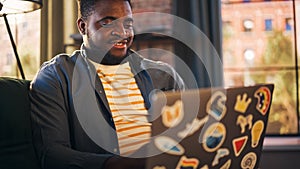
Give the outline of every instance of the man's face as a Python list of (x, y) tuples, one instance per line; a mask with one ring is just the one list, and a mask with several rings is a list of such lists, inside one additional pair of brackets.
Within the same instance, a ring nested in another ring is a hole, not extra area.
[(79, 20), (78, 27), (83, 26), (85, 32), (80, 31), (84, 35), (83, 37), (85, 45), (88, 49), (92, 49), (94, 51), (108, 52), (112, 58), (120, 59), (126, 55), (128, 49), (131, 45), (133, 40), (134, 33), (133, 32), (133, 24), (132, 13), (130, 5), (127, 1), (119, 0), (102, 0), (96, 2), (95, 8), (95, 12), (90, 15), (85, 21), (81, 20), (81, 25)]

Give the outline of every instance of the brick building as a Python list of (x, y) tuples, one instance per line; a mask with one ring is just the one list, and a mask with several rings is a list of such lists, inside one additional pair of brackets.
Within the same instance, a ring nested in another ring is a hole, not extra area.
[[(293, 41), (294, 36), (293, 21), (293, 5), (292, 1), (284, 0), (270, 0), (266, 1), (262, 0), (221, 0), (222, 4), (223, 40), (223, 49), (224, 67), (235, 67), (254, 66), (259, 64), (260, 58), (265, 50), (268, 36), (275, 30), (280, 30)], [(172, 9), (172, 0), (152, 0), (148, 1), (140, 0), (132, 0), (134, 13), (149, 12), (154, 12), (171, 13)], [(142, 28), (144, 22), (146, 23), (151, 21), (162, 27), (154, 27), (151, 29), (160, 29), (162, 32), (172, 28), (172, 22), (163, 18), (154, 18), (150, 16), (149, 17), (139, 22)], [(163, 41), (158, 43), (144, 42), (140, 42), (141, 45), (139, 49), (144, 49), (149, 47), (156, 48), (154, 47), (161, 48), (165, 50), (172, 50), (172, 44), (168, 41)], [(143, 54), (147, 57), (157, 60), (165, 60), (162, 58), (158, 58), (152, 55), (148, 52)], [(169, 58), (167, 62), (172, 63)]]
[(223, 0), (222, 10), (223, 28), (224, 34), (223, 41), (224, 61), (224, 65), (232, 67), (237, 66), (242, 68), (242, 65), (255, 66), (258, 64), (267, 44), (267, 37), (275, 30), (283, 31), (285, 35), (293, 41), (294, 36), (293, 27), (293, 7), (292, 1), (287, 1), (265, 2), (261, 1), (254, 3), (249, 3), (238, 0)]

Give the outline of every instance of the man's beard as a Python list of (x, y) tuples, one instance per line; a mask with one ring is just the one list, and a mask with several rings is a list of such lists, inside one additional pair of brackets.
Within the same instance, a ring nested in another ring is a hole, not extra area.
[(101, 64), (108, 65), (117, 65), (122, 63), (124, 59), (128, 56), (128, 51), (127, 51), (125, 56), (121, 57), (114, 56), (110, 54), (110, 52), (107, 53), (104, 57), (101, 62)]
[(115, 56), (110, 53), (110, 49), (106, 50), (100, 48), (98, 44), (97, 46), (92, 40), (88, 38), (87, 40), (89, 41), (88, 44), (90, 45), (86, 46), (85, 45), (85, 49), (87, 53), (87, 57), (93, 61), (97, 63), (100, 63), (106, 65), (116, 65), (122, 63), (122, 62), (128, 55), (128, 48), (126, 52), (126, 53), (123, 57), (117, 56)]
[(123, 57), (117, 56), (115, 56), (110, 53), (110, 51), (105, 51), (98, 48), (94, 48), (90, 49), (91, 48), (86, 48), (87, 56), (88, 58), (97, 63), (103, 64), (106, 65), (114, 65), (121, 64), (124, 59), (127, 58), (128, 54), (128, 49), (126, 53)]

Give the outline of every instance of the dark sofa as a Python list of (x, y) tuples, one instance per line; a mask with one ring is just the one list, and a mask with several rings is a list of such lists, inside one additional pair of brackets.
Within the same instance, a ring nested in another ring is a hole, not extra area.
[[(30, 81), (11, 78), (0, 77), (0, 169), (41, 169), (34, 151), (31, 132), (30, 112), (29, 89), (29, 85)], [(266, 169), (299, 168), (300, 162), (298, 159), (300, 154), (300, 150), (299, 145), (287, 146), (281, 145), (283, 146), (266, 146), (261, 157), (260, 169)]]
[(30, 82), (31, 81), (18, 79), (4, 77), (0, 77), (0, 169), (40, 169), (37, 158), (34, 151), (32, 140), (30, 116), (29, 86)]

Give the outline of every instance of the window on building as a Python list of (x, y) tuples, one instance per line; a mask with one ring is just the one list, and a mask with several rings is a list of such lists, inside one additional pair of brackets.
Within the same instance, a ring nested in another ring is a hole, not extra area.
[[(41, 29), (40, 22), (40, 10), (24, 14), (7, 15), (8, 20), (14, 39), (22, 66), (26, 77), (26, 79), (32, 79), (39, 67), (40, 51), (40, 27)], [(7, 76), (12, 77), (21, 78), (17, 65), (16, 60), (6, 27), (3, 17), (0, 17), (1, 48), (0, 59), (0, 76)]]
[(272, 23), (272, 19), (265, 19), (265, 31), (272, 31), (273, 29)]
[(287, 31), (291, 31), (292, 29), (292, 25), (293, 21), (292, 18), (286, 18), (285, 21), (285, 30)]
[(254, 27), (254, 23), (253, 20), (249, 19), (245, 19), (244, 21), (243, 19), (243, 27), (245, 32), (251, 32)]
[[(298, 66), (296, 55), (295, 41), (300, 35), (296, 35), (292, 28), (294, 18), (299, 17), (300, 11), (300, 1), (295, 1), (296, 7), (293, 7), (293, 1), (282, 0), (258, 2), (252, 1), (247, 3), (241, 2), (230, 3), (230, 0), (222, 4), (222, 20), (228, 22), (232, 22), (232, 31), (238, 34), (241, 30), (239, 24), (239, 18), (253, 18), (253, 22), (261, 29), (252, 29), (254, 36), (245, 36), (242, 34), (236, 36), (223, 32), (223, 44), (224, 76), (225, 86), (230, 86), (251, 85), (259, 83), (275, 83), (275, 88), (273, 98), (273, 102), (270, 113), (267, 130), (267, 135), (296, 135), (300, 134), (298, 125), (299, 121), (299, 87)], [(270, 13), (277, 16), (271, 19)], [(296, 9), (295, 14), (294, 13), (293, 9)], [(289, 33), (285, 33), (288, 29)], [(230, 55), (226, 54), (230, 51)]]
[[(163, 16), (161, 17), (156, 17), (152, 19), (153, 26), (145, 27), (149, 21), (147, 20), (150, 18), (139, 17), (135, 18), (135, 39), (132, 48), (140, 53), (144, 57), (152, 60), (156, 60), (165, 62), (173, 66), (175, 66), (174, 58), (174, 54), (171, 53), (174, 52), (174, 41), (170, 38), (166, 36), (162, 36), (158, 34), (146, 33), (144, 32), (149, 32), (153, 31), (158, 32), (164, 34), (171, 30), (172, 28), (173, 21), (168, 19), (168, 17)], [(167, 13), (171, 13), (172, 0), (154, 1), (145, 1), (140, 0), (136, 1), (132, 1), (133, 9), (133, 13), (138, 13), (146, 11), (150, 12)], [(166, 52), (170, 50), (172, 52)], [(158, 4), (159, 1), (159, 6)]]
[(255, 57), (255, 51), (252, 49), (246, 49), (243, 54), (244, 56), (244, 58), (246, 62), (246, 64), (250, 64), (249, 65), (254, 63)]

